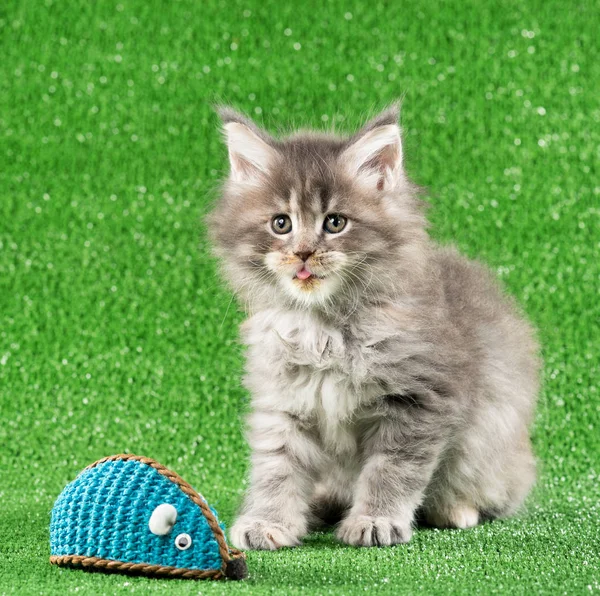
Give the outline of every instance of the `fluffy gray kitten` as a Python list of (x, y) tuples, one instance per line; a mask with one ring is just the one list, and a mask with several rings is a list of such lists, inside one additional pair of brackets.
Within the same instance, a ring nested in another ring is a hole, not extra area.
[(438, 527), (472, 528), (484, 518), (510, 516), (522, 503), (534, 481), (535, 467), (528, 431), (537, 395), (539, 362), (532, 330), (486, 268), (430, 241), (422, 201), (403, 169), (398, 105), (390, 107), (350, 138), (308, 131), (277, 140), (231, 109), (221, 110), (231, 165), (220, 200), (208, 219), (212, 237), (226, 277), (249, 314), (242, 328), (247, 354), (245, 384), (252, 396), (248, 436), (252, 452), (250, 482), (242, 512), (230, 531), (232, 544), (245, 549), (271, 549), (295, 545), (318, 522), (340, 520), (336, 536), (347, 544), (369, 546), (408, 542), (416, 515)]

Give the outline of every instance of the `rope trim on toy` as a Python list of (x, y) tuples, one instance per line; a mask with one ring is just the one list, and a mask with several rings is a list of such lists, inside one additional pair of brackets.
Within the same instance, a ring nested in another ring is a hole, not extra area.
[(147, 575), (186, 579), (219, 579), (223, 576), (223, 572), (217, 569), (211, 570), (202, 570), (179, 568), (170, 566), (152, 565), (144, 563), (128, 563), (95, 557), (88, 557), (76, 555), (72, 555), (58, 556), (54, 555), (50, 557), (50, 563), (60, 566), (74, 566), (107, 571), (124, 572), (133, 574), (137, 573)]
[[(196, 504), (200, 507), (218, 544), (222, 562), (222, 572), (226, 574), (229, 561), (240, 559), (245, 559), (245, 554), (237, 549), (228, 547), (222, 529), (207, 503), (184, 479), (155, 460), (147, 457), (130, 454), (119, 454), (100, 459), (86, 467), (84, 471), (95, 467), (108, 461), (120, 460), (125, 461), (138, 461), (151, 467), (176, 485)], [(213, 577), (216, 572), (222, 577), (221, 571), (215, 570), (202, 571), (155, 565), (125, 563), (92, 557), (85, 557), (73, 555), (68, 556), (52, 556), (50, 562), (58, 564), (83, 564), (82, 561), (91, 561), (87, 566), (98, 566), (102, 568), (125, 570), (132, 567), (141, 569), (145, 569), (144, 573), (158, 573), (162, 575), (164, 571), (153, 571), (156, 570), (171, 570), (164, 573), (173, 577)], [(68, 562), (59, 562), (67, 559), (72, 560)], [(184, 575), (189, 572), (196, 575)], [(210, 575), (202, 576), (203, 572)]]

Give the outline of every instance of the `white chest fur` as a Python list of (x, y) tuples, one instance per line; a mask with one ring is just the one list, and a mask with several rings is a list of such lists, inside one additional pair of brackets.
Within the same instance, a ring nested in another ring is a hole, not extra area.
[(369, 382), (359, 345), (349, 346), (338, 329), (328, 327), (309, 313), (271, 310), (256, 314), (243, 325), (244, 337), (248, 347), (246, 385), (253, 395), (253, 403), (255, 407), (288, 412), (315, 424), (319, 430), (325, 446), (337, 452), (345, 452), (356, 449), (351, 430), (354, 413), (375, 390), (373, 381)]

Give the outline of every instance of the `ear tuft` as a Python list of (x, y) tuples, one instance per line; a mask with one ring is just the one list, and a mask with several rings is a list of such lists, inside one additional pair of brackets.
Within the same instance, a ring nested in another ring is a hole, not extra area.
[(386, 125), (397, 125), (400, 118), (401, 104), (399, 100), (391, 104), (384, 110), (378, 114), (366, 123), (355, 136), (354, 139), (356, 139), (363, 135), (368, 131)]

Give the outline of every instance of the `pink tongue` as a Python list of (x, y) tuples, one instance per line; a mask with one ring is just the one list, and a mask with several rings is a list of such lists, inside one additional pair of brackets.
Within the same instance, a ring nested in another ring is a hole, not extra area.
[(297, 278), (301, 280), (306, 280), (313, 274), (304, 268), (303, 268), (296, 274)]

